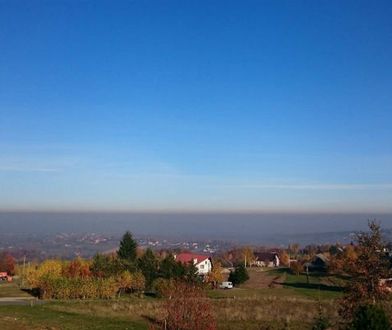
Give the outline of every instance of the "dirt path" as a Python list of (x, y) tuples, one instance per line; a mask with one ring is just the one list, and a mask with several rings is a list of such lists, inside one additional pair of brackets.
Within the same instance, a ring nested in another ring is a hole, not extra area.
[(42, 301), (38, 301), (36, 298), (32, 297), (4, 297), (0, 298), (0, 305), (25, 305), (38, 304), (42, 303)]
[(241, 286), (244, 288), (258, 289), (267, 288), (282, 288), (284, 281), (284, 275), (280, 275), (274, 276), (269, 273), (269, 272), (262, 268), (252, 268), (248, 269), (249, 279), (246, 283)]

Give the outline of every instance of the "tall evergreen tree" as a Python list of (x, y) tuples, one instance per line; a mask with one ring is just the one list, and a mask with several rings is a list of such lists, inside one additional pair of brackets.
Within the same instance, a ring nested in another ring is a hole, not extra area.
[(185, 269), (183, 265), (175, 260), (174, 256), (171, 254), (169, 254), (161, 261), (160, 266), (160, 276), (167, 279), (180, 278), (184, 276), (185, 274)]
[(132, 263), (136, 261), (137, 255), (137, 242), (133, 239), (132, 235), (128, 230), (123, 236), (120, 245), (119, 249), (117, 253), (119, 258), (127, 261)]
[(139, 260), (139, 267), (145, 278), (146, 282), (146, 289), (150, 289), (153, 282), (158, 276), (158, 266), (159, 264), (157, 259), (153, 251), (149, 248), (148, 248), (144, 254)]
[(247, 271), (243, 264), (239, 264), (235, 269), (234, 272), (230, 272), (229, 278), (228, 280), (232, 282), (235, 285), (241, 284), (245, 282), (249, 279), (249, 276)]

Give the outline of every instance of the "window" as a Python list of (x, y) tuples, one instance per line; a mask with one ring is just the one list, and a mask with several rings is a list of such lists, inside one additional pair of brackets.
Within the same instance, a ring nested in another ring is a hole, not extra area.
[(204, 269), (204, 265), (200, 265), (200, 269)]

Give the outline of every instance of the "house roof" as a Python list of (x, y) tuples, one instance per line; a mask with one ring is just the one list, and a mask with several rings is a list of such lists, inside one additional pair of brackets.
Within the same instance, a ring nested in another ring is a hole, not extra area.
[(276, 253), (268, 252), (255, 252), (254, 255), (257, 261), (262, 261), (267, 262), (265, 261), (271, 262), (275, 260)]
[(329, 260), (328, 256), (325, 255), (321, 253), (317, 254), (315, 257), (315, 259), (319, 259), (323, 261), (325, 263), (327, 263)]
[(192, 262), (196, 259), (196, 263), (198, 263), (202, 262), (207, 259), (209, 259), (209, 257), (205, 255), (202, 255), (190, 253), (181, 253), (177, 255), (176, 256), (175, 260), (183, 263), (187, 263)]

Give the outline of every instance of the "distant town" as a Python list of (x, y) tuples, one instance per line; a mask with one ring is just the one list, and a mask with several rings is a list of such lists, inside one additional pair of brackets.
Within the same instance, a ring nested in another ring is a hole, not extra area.
[[(72, 233), (42, 234), (12, 234), (0, 233), (0, 251), (5, 250), (10, 251), (13, 255), (19, 259), (25, 257), (29, 260), (42, 260), (53, 257), (59, 257), (67, 259), (71, 259), (78, 256), (88, 258), (93, 256), (98, 253), (110, 253), (115, 251), (121, 238), (121, 235), (109, 235), (101, 233)], [(191, 241), (175, 239), (165, 239), (153, 237), (138, 237), (136, 240), (140, 248), (143, 249), (150, 247), (154, 250), (185, 250), (197, 253), (213, 254), (217, 252), (229, 249), (236, 245), (232, 242), (211, 240), (202, 241), (197, 239)]]

